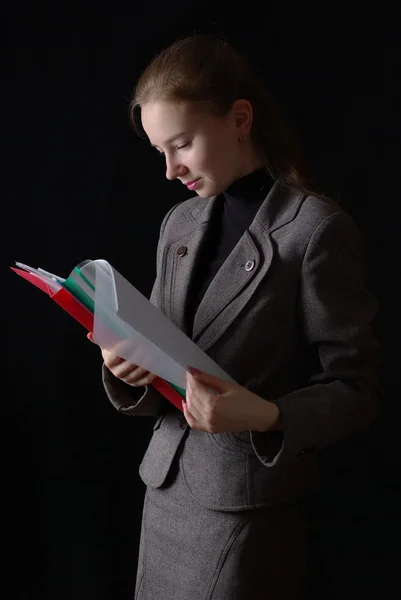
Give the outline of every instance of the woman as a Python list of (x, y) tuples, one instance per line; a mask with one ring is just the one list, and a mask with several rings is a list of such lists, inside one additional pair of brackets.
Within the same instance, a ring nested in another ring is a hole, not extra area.
[(162, 223), (157, 256), (157, 273), (151, 300), (238, 383), (233, 384), (203, 373), (188, 373), (187, 400), (183, 403), (184, 417), (150, 386), (155, 376), (103, 349), (105, 389), (116, 408), (127, 415), (154, 415), (158, 418), (139, 472), (147, 487), (135, 597), (142, 600), (244, 600), (301, 598), (307, 553), (307, 528), (302, 504), (317, 487), (316, 452), (370, 425), (377, 410), (379, 391), (376, 376), (379, 350), (370, 328), (377, 304), (365, 287), (360, 242), (353, 221), (338, 205), (320, 195), (313, 185), (299, 151), (275, 105), (243, 57), (220, 38), (199, 35), (179, 41), (156, 57), (140, 77), (131, 106), (133, 117), (140, 110), (142, 125), (150, 142), (165, 159), (167, 179), (180, 179), (196, 196), (172, 207)]

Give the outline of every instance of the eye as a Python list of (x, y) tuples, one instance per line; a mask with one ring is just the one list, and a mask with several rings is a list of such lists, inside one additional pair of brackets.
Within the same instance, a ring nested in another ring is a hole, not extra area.
[(187, 142), (179, 146), (177, 146), (175, 147), (175, 151), (186, 148), (190, 146), (190, 142)]

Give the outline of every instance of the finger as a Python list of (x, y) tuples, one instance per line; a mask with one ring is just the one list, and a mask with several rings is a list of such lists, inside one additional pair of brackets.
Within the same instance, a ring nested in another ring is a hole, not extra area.
[(202, 383), (205, 387), (210, 388), (216, 392), (222, 394), (231, 391), (236, 385), (231, 382), (222, 379), (213, 375), (208, 374), (200, 371), (192, 367), (188, 367), (195, 381)]
[(117, 377), (121, 379), (125, 379), (129, 378), (132, 383), (139, 379), (143, 377), (149, 373), (146, 369), (136, 366), (124, 360), (124, 361), (114, 367), (112, 373)]
[(189, 426), (189, 427), (193, 429), (196, 428), (197, 422), (196, 420), (189, 410), (187, 402), (184, 400), (182, 400), (182, 406), (185, 419)]
[(186, 401), (183, 398), (182, 401), (182, 407), (184, 415), (185, 418), (189, 425), (192, 420), (192, 417), (189, 412)]
[(104, 349), (101, 350), (101, 351), (104, 362), (106, 366), (107, 367), (111, 370), (112, 370), (124, 360), (112, 352), (108, 350)]
[(187, 408), (192, 416), (197, 422), (202, 423), (204, 422), (204, 413), (203, 415), (204, 406), (195, 393), (191, 387), (187, 387), (186, 402)]
[(192, 394), (196, 399), (198, 403), (199, 408), (203, 404), (205, 409), (210, 406), (211, 395), (217, 395), (214, 391), (209, 389), (200, 382), (195, 379), (193, 375), (187, 373), (187, 385)]
[(93, 334), (94, 333), (91, 332), (87, 333), (87, 339), (93, 343), (95, 343), (93, 339)]
[(151, 373), (148, 373), (147, 375), (143, 377), (132, 381), (129, 376), (124, 381), (130, 385), (137, 387), (145, 386), (149, 385), (155, 380), (157, 376)]

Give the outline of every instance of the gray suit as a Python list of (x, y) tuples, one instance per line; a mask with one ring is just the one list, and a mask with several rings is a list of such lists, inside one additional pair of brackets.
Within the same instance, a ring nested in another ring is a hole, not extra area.
[(178, 411), (153, 389), (146, 389), (144, 394), (116, 379), (104, 368), (104, 385), (112, 403), (124, 414), (158, 416), (150, 443), (140, 468), (140, 475), (149, 489), (163, 489), (171, 472), (178, 468), (193, 503), (209, 510), (237, 512), (294, 502), (307, 495), (317, 487), (316, 452), (371, 424), (376, 412), (380, 393), (376, 378), (379, 348), (371, 332), (371, 323), (377, 304), (365, 287), (363, 258), (358, 233), (350, 217), (334, 203), (289, 190), (275, 183), (253, 221), (214, 278), (196, 312), (192, 331), (188, 330), (185, 318), (185, 303), (191, 280), (195, 275), (195, 260), (209, 225), (215, 199), (194, 198), (174, 206), (163, 220), (157, 255), (157, 276), (150, 300), (240, 384), (262, 397), (275, 402), (281, 411), (283, 433), (246, 431), (235, 433), (210, 434), (189, 429), (183, 422)]

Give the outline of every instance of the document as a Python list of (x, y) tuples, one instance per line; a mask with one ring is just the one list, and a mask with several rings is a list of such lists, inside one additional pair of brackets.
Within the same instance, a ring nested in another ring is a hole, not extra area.
[(193, 367), (231, 382), (235, 381), (222, 369), (139, 291), (104, 259), (84, 261), (75, 267), (66, 279), (41, 269), (18, 262), (12, 270), (47, 294), (87, 329), (93, 332), (93, 339), (100, 347), (115, 351), (118, 356), (153, 373), (158, 376), (153, 385), (181, 410), (186, 386), (186, 373)]

